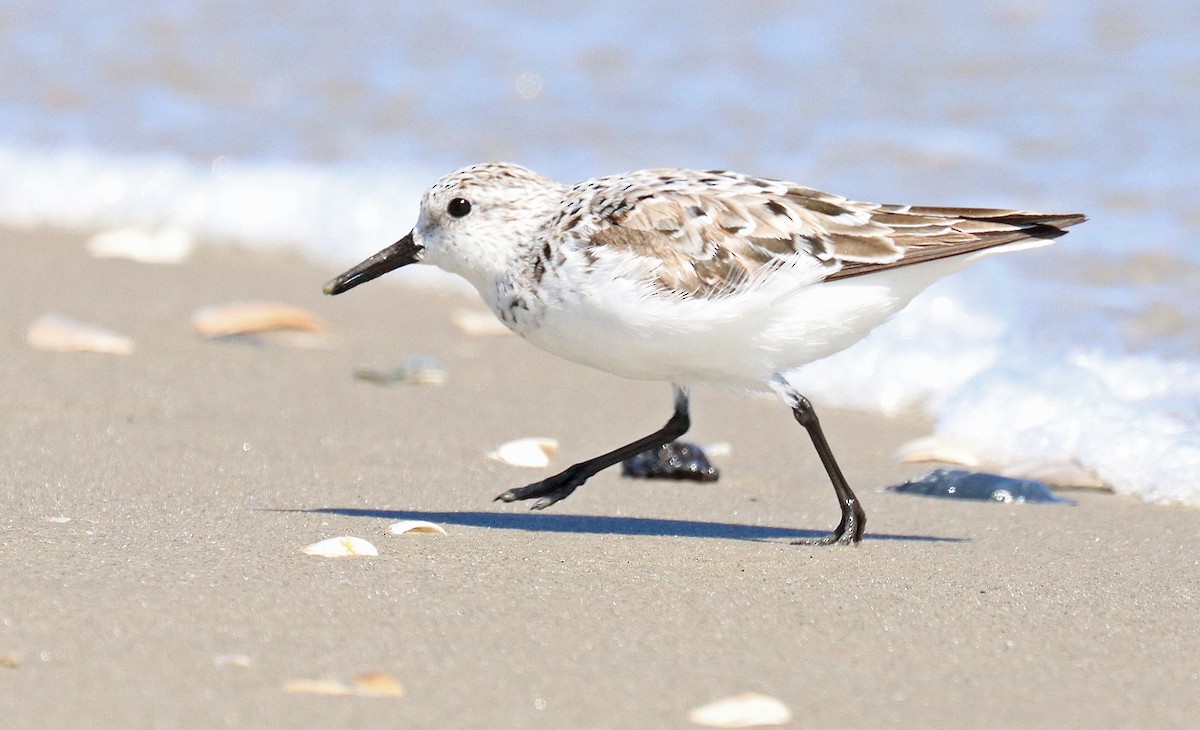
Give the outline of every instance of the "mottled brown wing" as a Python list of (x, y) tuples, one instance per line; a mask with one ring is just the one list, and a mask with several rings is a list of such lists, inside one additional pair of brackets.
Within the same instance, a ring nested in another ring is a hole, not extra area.
[(658, 177), (660, 185), (653, 196), (625, 197), (603, 207), (596, 232), (590, 238), (591, 247), (611, 247), (655, 260), (655, 276), (663, 288), (695, 296), (715, 296), (733, 291), (766, 268), (804, 263), (812, 270), (814, 282), (837, 271), (842, 262), (885, 263), (899, 259), (904, 253), (890, 238), (891, 228), (872, 222), (869, 210), (847, 207), (841, 198), (773, 181), (757, 181), (740, 177), (713, 178), (722, 185), (706, 185), (706, 178), (678, 180)]
[(665, 289), (696, 296), (715, 296), (733, 291), (768, 267), (776, 268), (803, 262), (814, 272), (814, 280), (842, 278), (974, 251), (1030, 237), (1046, 238), (1061, 235), (1065, 227), (1084, 220), (1080, 215), (1042, 215), (1010, 210), (920, 207), (855, 203), (841, 197), (779, 181), (763, 180), (717, 171), (706, 173), (667, 170), (646, 172), (655, 193), (622, 189), (605, 198), (590, 247), (607, 247), (635, 253), (653, 260), (658, 283)]

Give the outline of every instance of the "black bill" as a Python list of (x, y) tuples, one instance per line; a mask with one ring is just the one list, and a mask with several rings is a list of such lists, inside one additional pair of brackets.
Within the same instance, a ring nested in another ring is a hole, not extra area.
[(422, 248), (414, 242), (413, 236), (411, 232), (400, 240), (326, 283), (323, 289), (325, 294), (336, 295), (383, 275), (393, 270), (419, 261)]

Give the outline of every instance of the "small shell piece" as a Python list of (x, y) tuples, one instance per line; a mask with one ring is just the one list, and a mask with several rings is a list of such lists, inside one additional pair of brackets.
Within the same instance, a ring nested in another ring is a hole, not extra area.
[(252, 667), (252, 661), (249, 656), (242, 654), (220, 654), (213, 657), (214, 665), (218, 668), (237, 668), (248, 669)]
[(440, 360), (430, 355), (414, 354), (407, 357), (398, 368), (387, 370), (377, 370), (369, 368), (361, 368), (354, 371), (353, 375), (357, 379), (385, 386), (396, 384), (432, 385), (439, 386), (448, 382), (448, 375)]
[(792, 720), (792, 714), (789, 708), (778, 699), (752, 692), (748, 692), (726, 698), (692, 709), (688, 714), (688, 720), (695, 724), (721, 728), (743, 728), (784, 725)]
[(1075, 489), (1088, 489), (1112, 491), (1112, 486), (1087, 468), (1073, 461), (1029, 461), (1008, 465), (999, 470), (1002, 475), (1010, 478), (1040, 481), (1054, 488)]
[(513, 440), (502, 444), (494, 451), (487, 453), (488, 458), (513, 466), (532, 468), (544, 468), (549, 465), (551, 456), (557, 452), (559, 444), (555, 439), (536, 437), (530, 437)]
[(445, 529), (436, 523), (422, 520), (403, 520), (391, 524), (389, 528), (391, 533), (398, 535), (412, 532), (421, 533), (431, 533), (445, 535), (447, 534)]
[(26, 342), (35, 349), (60, 352), (72, 351), (127, 355), (131, 354), (135, 348), (133, 339), (120, 333), (80, 322), (62, 315), (46, 314), (34, 321), (29, 327), (26, 333)]
[(403, 684), (398, 680), (388, 675), (376, 672), (359, 675), (348, 680), (321, 679), (315, 680), (297, 680), (287, 683), (283, 688), (286, 693), (313, 694), (328, 696), (354, 696), (378, 698), (383, 697), (402, 697), (405, 692)]
[(214, 338), (279, 330), (297, 330), (322, 334), (329, 328), (324, 320), (302, 307), (275, 303), (242, 303), (206, 307), (196, 311), (192, 318), (192, 323), (199, 333), (208, 338)]
[(508, 327), (489, 311), (469, 310), (458, 310), (452, 316), (452, 321), (456, 328), (466, 334), (474, 336), (500, 336), (514, 334)]
[(378, 552), (375, 546), (365, 539), (349, 536), (332, 537), (315, 543), (303, 548), (303, 552), (307, 554), (324, 557), (377, 556)]
[(0, 668), (7, 669), (16, 669), (23, 663), (23, 657), (20, 653), (13, 651), (0, 654)]
[(104, 231), (96, 234), (87, 242), (87, 250), (93, 256), (99, 258), (122, 258), (142, 263), (159, 264), (180, 264), (189, 257), (195, 245), (194, 239), (186, 230), (176, 227), (168, 227), (153, 232), (135, 228), (123, 228)]
[(905, 463), (938, 462), (956, 464), (971, 467), (979, 467), (982, 463), (978, 456), (968, 448), (942, 436), (931, 435), (907, 442), (897, 449), (893, 456), (897, 460)]

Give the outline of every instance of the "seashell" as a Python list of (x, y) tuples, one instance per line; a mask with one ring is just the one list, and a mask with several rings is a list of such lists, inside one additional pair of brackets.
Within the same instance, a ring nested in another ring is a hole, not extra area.
[(1006, 466), (998, 471), (1004, 476), (1016, 479), (1038, 481), (1057, 488), (1090, 489), (1112, 491), (1112, 486), (1088, 469), (1075, 461), (1028, 461)]
[(453, 313), (451, 319), (456, 328), (466, 334), (476, 336), (497, 336), (514, 334), (511, 330), (507, 327), (489, 311), (470, 310), (460, 309)]
[(216, 667), (221, 668), (228, 668), (226, 667), (249, 669), (252, 665), (252, 661), (249, 656), (242, 654), (221, 654), (214, 656), (213, 662)]
[(192, 323), (199, 333), (208, 338), (214, 338), (279, 330), (298, 330), (307, 332), (320, 333), (327, 331), (328, 327), (325, 321), (308, 310), (297, 306), (273, 303), (242, 303), (206, 307), (196, 311), (192, 317)]
[(898, 448), (893, 454), (893, 458), (903, 463), (938, 462), (956, 464), (971, 467), (977, 467), (982, 463), (978, 456), (966, 447), (944, 437), (936, 435), (931, 435), (910, 441)]
[(688, 714), (688, 720), (695, 724), (721, 728), (741, 728), (784, 725), (792, 720), (792, 714), (789, 708), (778, 699), (753, 692), (747, 692), (694, 708)]
[(320, 680), (294, 680), (287, 683), (283, 688), (284, 692), (299, 694), (312, 694), (328, 696), (348, 696), (353, 694), (353, 690), (349, 683), (340, 680), (322, 679)]
[(438, 524), (432, 522), (421, 520), (403, 520), (391, 524), (389, 528), (390, 532), (397, 535), (411, 532), (426, 533), (432, 533), (446, 535), (446, 530)]
[(487, 453), (488, 458), (513, 466), (533, 468), (543, 468), (549, 465), (551, 456), (558, 451), (558, 442), (554, 439), (538, 437), (530, 437), (513, 440), (502, 444), (494, 451)]
[(361, 538), (349, 536), (341, 536), (320, 541), (303, 548), (303, 552), (307, 554), (325, 557), (339, 557), (364, 555), (369, 556), (378, 556), (378, 551), (373, 544)]
[(154, 232), (133, 228), (122, 228), (100, 232), (91, 237), (87, 243), (87, 250), (93, 256), (99, 258), (120, 258), (142, 263), (159, 264), (180, 264), (189, 257), (195, 245), (194, 239), (186, 230), (176, 227), (167, 227)]
[(307, 680), (297, 680), (289, 682), (284, 686), (284, 691), (289, 693), (310, 694), (329, 696), (392, 697), (404, 696), (405, 691), (403, 684), (391, 676), (376, 672), (356, 676), (348, 681), (329, 679)]
[(379, 672), (363, 673), (349, 680), (357, 695), (367, 697), (399, 697), (404, 695), (405, 691), (403, 684), (393, 677)]
[(439, 359), (428, 355), (415, 354), (407, 357), (399, 368), (387, 371), (382, 371), (366, 368), (360, 368), (354, 372), (354, 378), (381, 385), (389, 385), (402, 383), (422, 385), (442, 385), (447, 382), (448, 376)]
[(51, 516), (43, 518), (45, 522), (60, 524), (68, 523), (72, 521), (72, 517), (62, 516)]
[(127, 355), (134, 351), (134, 341), (129, 337), (114, 331), (86, 324), (61, 315), (47, 314), (39, 318), (30, 325), (26, 333), (26, 342), (36, 349), (59, 352), (80, 351)]

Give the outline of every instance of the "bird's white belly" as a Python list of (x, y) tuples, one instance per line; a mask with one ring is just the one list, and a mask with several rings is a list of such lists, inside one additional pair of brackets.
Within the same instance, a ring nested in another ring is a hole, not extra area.
[(517, 330), (537, 347), (570, 360), (629, 378), (687, 383), (708, 382), (754, 388), (761, 387), (771, 376), (848, 348), (908, 303), (920, 290), (947, 272), (947, 266), (934, 262), (830, 282), (800, 286), (781, 278), (751, 290), (714, 298), (680, 298), (652, 293), (645, 286), (626, 280), (612, 280), (580, 291), (560, 291), (539, 315), (537, 326)]

